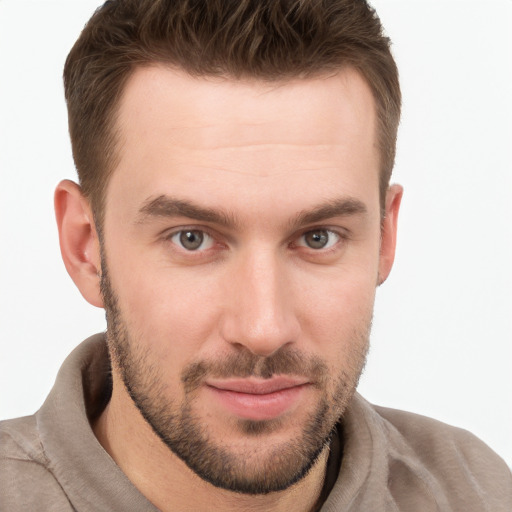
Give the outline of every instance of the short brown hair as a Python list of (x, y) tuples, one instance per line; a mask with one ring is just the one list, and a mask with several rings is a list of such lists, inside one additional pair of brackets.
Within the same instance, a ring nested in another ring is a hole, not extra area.
[(384, 34), (379, 18), (365, 0), (109, 0), (95, 12), (69, 54), (64, 69), (64, 81), (73, 154), (83, 192), (91, 203), (99, 229), (102, 225), (104, 197), (109, 178), (116, 165), (116, 114), (124, 86), (135, 68), (160, 62), (180, 68), (193, 76), (223, 76), (234, 79), (245, 78), (273, 81), (332, 73), (347, 65), (357, 69), (370, 85), (376, 102), (380, 159), (380, 198), (383, 205), (394, 162), (397, 130), (400, 116), (401, 96), (396, 65), (390, 51), (390, 41)]

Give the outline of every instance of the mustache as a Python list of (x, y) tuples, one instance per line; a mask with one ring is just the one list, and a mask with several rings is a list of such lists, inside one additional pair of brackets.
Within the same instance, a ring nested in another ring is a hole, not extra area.
[(181, 378), (185, 392), (189, 393), (200, 387), (205, 380), (209, 377), (226, 379), (231, 378), (246, 378), (253, 377), (268, 379), (275, 375), (289, 375), (305, 377), (315, 386), (323, 387), (328, 374), (328, 368), (324, 361), (318, 357), (309, 356), (299, 351), (284, 348), (267, 357), (259, 356), (247, 351), (229, 355), (221, 359), (213, 361), (202, 360), (188, 364), (182, 371)]

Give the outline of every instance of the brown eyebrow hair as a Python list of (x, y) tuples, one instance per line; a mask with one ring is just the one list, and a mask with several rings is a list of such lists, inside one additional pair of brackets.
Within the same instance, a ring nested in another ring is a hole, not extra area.
[(305, 210), (299, 213), (290, 223), (293, 227), (310, 224), (322, 221), (329, 218), (338, 217), (345, 217), (357, 215), (365, 215), (367, 212), (367, 208), (363, 202), (357, 199), (349, 197), (332, 200), (311, 209)]
[(187, 200), (178, 199), (165, 195), (161, 195), (153, 199), (148, 199), (139, 210), (138, 223), (143, 223), (149, 217), (177, 217), (179, 216), (186, 217), (200, 221), (213, 223), (228, 227), (233, 227), (238, 224), (233, 216), (226, 213), (220, 210), (199, 206)]
[[(235, 227), (240, 224), (233, 215), (224, 211), (196, 205), (189, 201), (175, 198), (165, 195), (161, 195), (153, 199), (149, 198), (140, 209), (136, 223), (143, 224), (148, 217), (187, 217), (195, 220), (217, 224), (227, 227)], [(332, 200), (315, 207), (302, 211), (295, 217), (290, 220), (289, 224), (291, 228), (296, 228), (301, 226), (318, 222), (333, 217), (344, 217), (356, 215), (363, 215), (367, 213), (367, 209), (364, 203), (355, 198), (347, 197)]]
[(383, 208), (394, 161), (401, 103), (398, 71), (390, 49), (391, 44), (374, 9), (367, 0), (211, 0), (207, 1), (173, 0), (111, 0), (103, 3), (88, 22), (67, 58), (64, 71), (64, 82), (73, 154), (82, 192), (91, 202), (94, 216), (100, 230), (103, 224), (106, 192), (112, 174), (117, 167), (122, 151), (118, 122), (120, 103), (127, 84), (135, 69), (155, 64), (162, 64), (182, 71), (189, 76), (254, 81), (275, 84), (330, 75), (351, 66), (359, 72), (371, 88), (374, 96), (377, 122), (376, 134), (380, 157), (379, 192)]

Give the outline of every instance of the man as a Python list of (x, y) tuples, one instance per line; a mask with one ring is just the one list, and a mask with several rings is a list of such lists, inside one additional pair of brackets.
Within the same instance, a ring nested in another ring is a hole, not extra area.
[(9, 510), (508, 510), (512, 503), (512, 476), (503, 461), (472, 435), (421, 417), (371, 406), (354, 392), (367, 352), (375, 288), (387, 278), (393, 264), (401, 186), (389, 186), (400, 107), (397, 71), (376, 14), (362, 1), (175, 2), (128, 0), (107, 2), (92, 18), (67, 59), (65, 79), (72, 143), (81, 186), (65, 180), (57, 187), (55, 202), (63, 259), (77, 287), (91, 304), (106, 308), (108, 332), (85, 341), (64, 364), (52, 393), (36, 416), (3, 422), (0, 491)]

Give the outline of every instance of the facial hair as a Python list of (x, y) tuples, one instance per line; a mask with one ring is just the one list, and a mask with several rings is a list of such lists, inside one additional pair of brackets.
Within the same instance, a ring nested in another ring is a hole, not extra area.
[[(359, 333), (349, 340), (350, 350), (344, 366), (335, 377), (329, 374), (327, 364), (321, 359), (284, 347), (268, 357), (257, 356), (246, 349), (213, 361), (196, 361), (184, 367), (180, 375), (183, 392), (182, 400), (168, 398), (171, 394), (160, 367), (147, 344), (135, 338), (128, 328), (119, 306), (117, 296), (110, 281), (106, 261), (102, 258), (101, 288), (107, 319), (107, 339), (113, 368), (118, 372), (130, 397), (142, 416), (165, 445), (201, 478), (217, 487), (244, 494), (256, 495), (285, 490), (303, 478), (314, 465), (328, 445), (332, 434), (354, 393), (366, 359), (371, 321), (371, 313)], [(239, 419), (236, 424), (239, 431), (249, 438), (259, 437), (262, 448), (244, 449), (241, 453), (232, 448), (226, 439), (213, 439), (207, 422), (199, 417), (194, 409), (194, 397), (207, 378), (256, 377), (267, 379), (275, 375), (305, 376), (316, 387), (321, 396), (314, 409), (303, 423), (300, 434), (284, 442), (268, 446), (264, 436), (287, 426), (281, 418), (259, 421)]]

